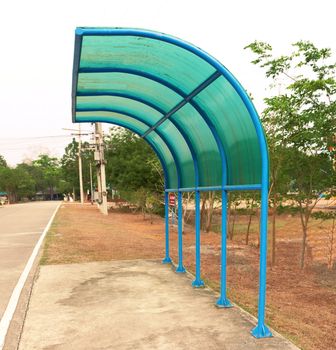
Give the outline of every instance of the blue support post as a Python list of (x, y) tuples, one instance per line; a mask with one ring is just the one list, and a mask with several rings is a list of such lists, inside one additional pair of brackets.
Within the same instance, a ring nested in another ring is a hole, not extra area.
[(225, 308), (232, 307), (232, 305), (227, 298), (226, 293), (226, 270), (227, 264), (226, 260), (227, 252), (227, 191), (222, 190), (222, 223), (221, 236), (222, 234), (221, 241), (221, 277), (220, 296), (216, 303), (216, 307)]
[(183, 265), (183, 247), (182, 228), (182, 219), (183, 215), (182, 210), (182, 195), (181, 191), (178, 191), (178, 265), (176, 269), (177, 274), (178, 273), (185, 273), (186, 271)]
[(195, 193), (195, 261), (195, 276), (196, 274), (195, 279), (192, 283), (192, 286), (197, 288), (200, 287), (204, 286), (204, 282), (201, 280), (200, 273), (200, 192), (198, 189)]
[(169, 206), (168, 197), (169, 193), (167, 192), (165, 192), (165, 257), (162, 261), (163, 264), (167, 264), (171, 263), (170, 252), (169, 254), (170, 249), (169, 248)]
[(252, 329), (251, 333), (254, 337), (259, 338), (271, 337), (273, 335), (269, 329), (265, 324), (265, 314), (266, 292), (266, 279), (267, 257), (267, 231), (268, 209), (268, 186), (264, 184), (261, 190), (261, 197), (260, 238), (260, 260), (259, 291), (258, 314), (258, 322), (256, 327)]

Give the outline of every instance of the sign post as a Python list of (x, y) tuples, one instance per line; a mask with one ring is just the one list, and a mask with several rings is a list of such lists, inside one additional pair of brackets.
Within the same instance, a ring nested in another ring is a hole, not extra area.
[(175, 222), (175, 209), (176, 203), (175, 205), (176, 201), (175, 194), (173, 193), (169, 193), (169, 206), (172, 207), (172, 223), (174, 226)]

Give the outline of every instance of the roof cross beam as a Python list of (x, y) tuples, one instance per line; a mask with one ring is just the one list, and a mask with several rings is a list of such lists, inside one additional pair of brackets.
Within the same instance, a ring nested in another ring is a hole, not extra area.
[(170, 110), (142, 135), (140, 136), (143, 138), (160, 126), (163, 123), (180, 109), (184, 106), (197, 95), (203, 90), (207, 87), (218, 78), (221, 74), (221, 73), (217, 71), (214, 73), (202, 83), (198, 86), (189, 94), (185, 96), (183, 100)]

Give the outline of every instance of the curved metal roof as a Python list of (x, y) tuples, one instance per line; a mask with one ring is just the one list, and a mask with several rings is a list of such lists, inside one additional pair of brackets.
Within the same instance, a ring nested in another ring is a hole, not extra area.
[(119, 125), (129, 129), (141, 136), (152, 146), (159, 158), (164, 169), (167, 189), (223, 188), (221, 186), (259, 189), (268, 177), (268, 166), (267, 147), (264, 133), (256, 111), (246, 92), (230, 72), (218, 61), (200, 49), (179, 39), (163, 34), (146, 30), (113, 28), (76, 28), (75, 49), (73, 74), (72, 111), (74, 122), (104, 122)]

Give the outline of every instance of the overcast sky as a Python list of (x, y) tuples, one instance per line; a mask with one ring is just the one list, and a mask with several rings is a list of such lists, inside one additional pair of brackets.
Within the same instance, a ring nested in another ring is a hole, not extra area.
[(132, 27), (150, 29), (173, 35), (190, 42), (211, 54), (225, 65), (254, 97), (254, 103), (260, 113), (262, 108), (262, 101), (266, 94), (268, 83), (264, 78), (262, 70), (250, 64), (251, 55), (242, 48), (256, 39), (269, 42), (278, 53), (288, 53), (291, 43), (300, 40), (310, 40), (318, 46), (332, 48), (336, 60), (335, 16), (336, 10), (336, 0), (305, 1), (301, 0), (266, 1), (262, 0), (249, 1), (239, 0), (231, 1), (161, 0), (93, 0), (43, 1), (35, 0), (7, 1), (3, 0), (0, 9), (1, 46), (0, 51), (0, 87), (1, 121), (0, 152), (12, 166), (26, 158), (36, 157), (41, 151), (60, 156), (66, 144), (72, 140), (69, 136), (59, 137), (71, 133), (61, 129), (77, 127), (71, 124), (71, 89), (74, 31), (77, 26)]

